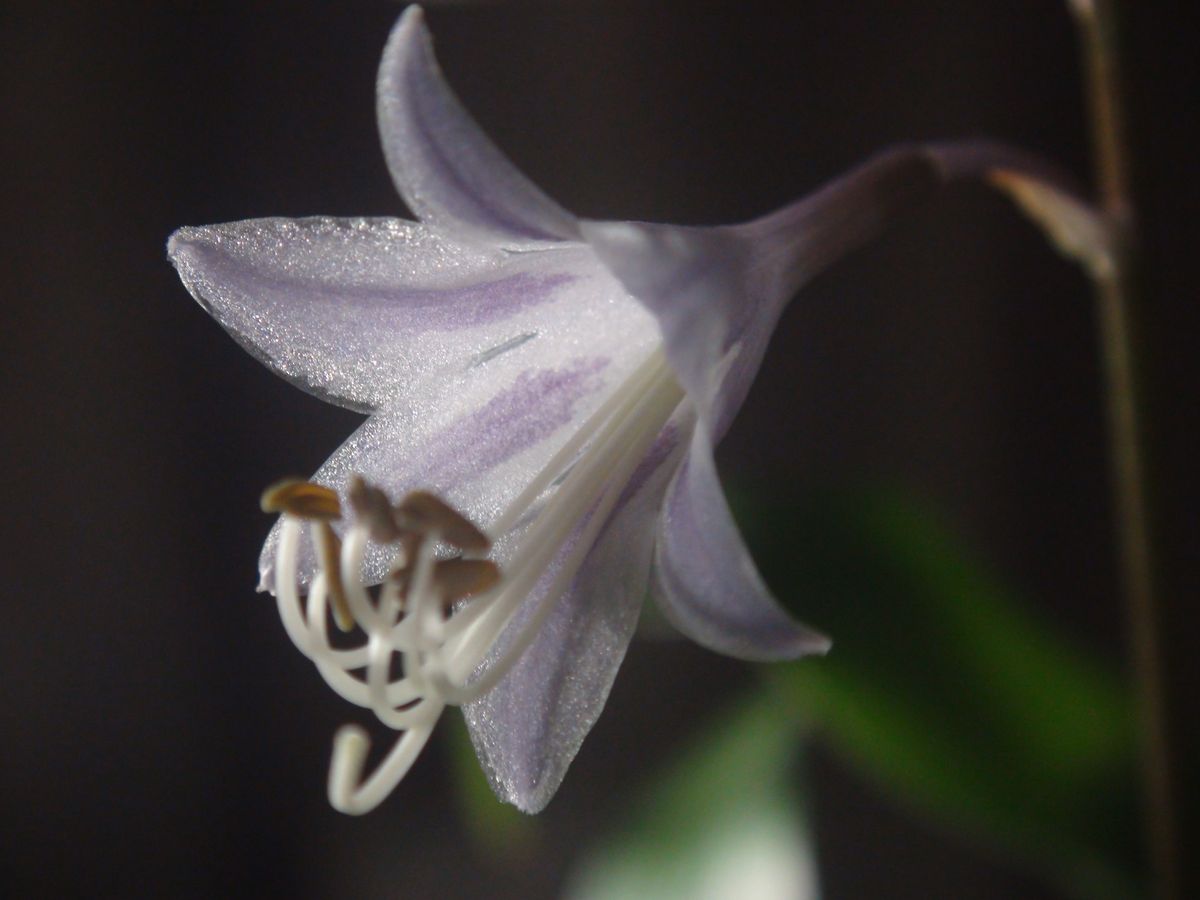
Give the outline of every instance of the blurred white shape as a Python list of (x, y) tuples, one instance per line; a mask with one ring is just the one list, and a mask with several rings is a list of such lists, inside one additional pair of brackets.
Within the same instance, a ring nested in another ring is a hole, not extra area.
[(656, 835), (650, 840), (628, 840), (617, 848), (605, 848), (587, 858), (570, 880), (563, 896), (571, 900), (626, 900), (633, 897), (655, 900), (816, 900), (820, 895), (813, 849), (803, 822), (787, 804), (758, 797), (734, 815), (715, 816), (698, 831), (685, 836), (672, 852), (663, 852), (672, 843), (670, 835)]

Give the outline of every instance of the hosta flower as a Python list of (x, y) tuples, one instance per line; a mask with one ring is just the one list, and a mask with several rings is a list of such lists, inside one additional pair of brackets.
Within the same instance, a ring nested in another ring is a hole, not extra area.
[[(498, 795), (530, 812), (545, 806), (601, 710), (648, 594), (682, 633), (714, 651), (752, 660), (789, 659), (828, 649), (826, 638), (789, 618), (768, 592), (739, 536), (720, 487), (712, 453), (746, 395), (785, 302), (808, 277), (867, 237), (943, 177), (934, 155), (916, 148), (880, 157), (803, 201), (744, 225), (710, 228), (581, 221), (555, 204), (512, 166), (470, 120), (440, 76), (419, 9), (406, 11), (388, 41), (378, 79), (378, 111), (384, 151), (397, 188), (418, 219), (260, 219), (177, 231), (168, 251), (188, 289), (212, 316), (267, 367), (320, 398), (370, 415), (314, 476), (313, 485), (285, 485), (266, 498), (285, 514), (268, 539), (261, 560), (262, 587), (276, 593), (286, 630), (336, 691), (402, 733), (387, 759), (364, 781), (365, 736), (354, 728), (339, 734), (330, 775), (330, 797), (337, 808), (356, 813), (374, 807), (402, 779), (446, 704), (462, 705), (476, 749)], [(328, 616), (363, 639), (357, 647), (329, 637)]]

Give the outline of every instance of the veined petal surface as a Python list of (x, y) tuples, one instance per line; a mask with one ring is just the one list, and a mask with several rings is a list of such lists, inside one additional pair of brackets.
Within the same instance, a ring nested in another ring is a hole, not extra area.
[(479, 367), (523, 366), (569, 357), (585, 338), (594, 355), (607, 356), (657, 329), (653, 320), (596, 261), (586, 246), (564, 244), (539, 252), (515, 253), (457, 242), (426, 226), (397, 219), (315, 219), (263, 219), (178, 230), (169, 241), (169, 253), (191, 293), (243, 346), (275, 372), (321, 398), (365, 413), (387, 407), (403, 397), (440, 395), (442, 386)]
[(419, 7), (409, 7), (393, 30), (384, 53), (378, 76), (377, 111), (384, 152), (394, 181), (404, 200), (422, 221), (454, 229), (460, 235), (474, 235), (480, 242), (519, 246), (548, 241), (579, 239), (576, 218), (556, 204), (514, 167), (471, 118), (445, 82), (432, 51), (432, 42)]
[[(609, 348), (609, 355), (596, 355), (594, 346), (534, 365), (500, 357), (450, 378), (434, 391), (404, 399), (368, 419), (317, 471), (313, 479), (345, 493), (351, 475), (359, 475), (397, 500), (412, 489), (432, 490), (479, 525), (489, 527), (580, 426), (658, 342), (652, 329)], [(395, 548), (371, 548), (363, 575), (368, 583), (381, 581)], [(279, 528), (277, 524), (265, 544), (260, 561), (261, 589), (273, 589), (272, 569)], [(298, 570), (302, 584), (308, 582), (315, 567), (315, 557), (307, 542), (302, 546)], [(514, 530), (492, 555), (502, 566), (517, 534)]]
[(664, 614), (680, 631), (703, 646), (729, 656), (758, 661), (788, 659), (829, 650), (829, 639), (792, 619), (771, 596), (744, 545), (720, 487), (709, 438), (705, 430), (697, 428), (688, 453), (667, 491), (657, 534), (655, 565), (658, 581), (657, 598)]

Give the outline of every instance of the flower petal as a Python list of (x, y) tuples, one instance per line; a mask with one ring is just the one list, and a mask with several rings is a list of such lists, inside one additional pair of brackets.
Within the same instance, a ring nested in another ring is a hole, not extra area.
[(501, 357), (527, 366), (530, 360), (566, 357), (585, 335), (601, 335), (594, 352), (602, 355), (640, 331), (655, 331), (654, 322), (598, 264), (585, 246), (565, 245), (543, 252), (512, 253), (455, 243), (426, 226), (394, 219), (264, 219), (180, 230), (171, 237), (167, 250), (191, 293), (243, 346), (275, 372), (319, 397), (364, 412), (387, 407), (396, 397), (429, 395), (465, 371)]
[(804, 199), (770, 215), (739, 226), (704, 228), (624, 222), (582, 222), (581, 232), (605, 266), (656, 316), (663, 331), (667, 355), (682, 385), (699, 410), (714, 442), (725, 433), (756, 375), (772, 331), (787, 301), (803, 283), (880, 231), (894, 217), (931, 193), (945, 178), (929, 149), (918, 146), (883, 153)]
[(452, 227), (456, 233), (469, 233), (486, 242), (519, 245), (535, 242), (579, 239), (576, 219), (539, 190), (496, 148), (467, 113), (443, 79), (432, 50), (432, 42), (419, 8), (411, 5), (397, 23), (386, 46), (378, 76), (378, 117), (384, 150), (394, 182), (407, 204), (422, 221)]
[[(480, 760), (498, 797), (531, 814), (541, 811), (552, 798), (582, 743), (601, 712), (636, 626), (648, 586), (655, 527), (663, 493), (684, 449), (679, 419), (669, 424), (631, 480), (631, 485), (582, 565), (566, 594), (559, 600), (535, 640), (505, 678), (482, 698), (464, 707), (464, 715)], [(544, 594), (534, 589), (521, 611), (528, 616)], [(507, 636), (509, 641), (523, 622), (520, 612)], [(492, 656), (503, 653), (508, 641), (502, 639)], [(540, 585), (553, 580), (553, 565)]]
[(777, 660), (827, 652), (831, 643), (826, 637), (793, 620), (770, 595), (742, 541), (721, 490), (707, 432), (698, 428), (694, 432), (689, 453), (668, 489), (659, 526), (655, 558), (659, 604), (667, 618), (688, 637), (717, 652), (749, 660)]

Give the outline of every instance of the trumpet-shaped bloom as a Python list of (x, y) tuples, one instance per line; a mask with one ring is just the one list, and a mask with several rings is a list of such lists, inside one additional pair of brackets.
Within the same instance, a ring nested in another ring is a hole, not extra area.
[[(738, 534), (720, 487), (712, 453), (745, 398), (784, 304), (807, 278), (876, 232), (889, 217), (926, 193), (944, 174), (931, 154), (916, 148), (879, 157), (800, 202), (745, 225), (711, 228), (581, 221), (555, 204), (511, 165), (467, 115), (440, 76), (418, 8), (404, 13), (387, 43), (378, 79), (378, 115), (384, 150), (395, 185), (418, 219), (264, 219), (181, 229), (170, 238), (169, 254), (188, 290), (233, 337), (273, 371), (320, 398), (370, 415), (313, 477), (342, 496), (321, 496), (315, 513), (291, 493), (262, 553), (261, 587), (275, 592), (289, 633), (337, 691), (404, 734), (380, 768), (362, 783), (363, 734), (354, 729), (339, 736), (330, 775), (331, 800), (349, 813), (377, 804), (405, 773), (445, 704), (461, 704), (478, 754), (499, 796), (530, 812), (546, 805), (604, 704), (648, 593), (681, 632), (714, 651), (752, 660), (788, 659), (828, 649), (828, 639), (791, 619), (769, 594)], [(326, 634), (327, 604), (367, 635), (362, 647), (343, 649)], [(496, 570), (462, 564), (486, 555)], [(308, 541), (297, 517), (314, 519)], [(463, 537), (470, 522), (481, 539)]]

